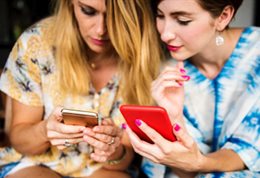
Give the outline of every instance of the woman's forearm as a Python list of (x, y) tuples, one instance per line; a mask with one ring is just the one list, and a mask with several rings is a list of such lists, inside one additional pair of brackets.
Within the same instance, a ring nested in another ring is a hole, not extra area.
[(42, 121), (35, 124), (30, 124), (26, 123), (26, 124), (21, 123), (14, 126), (11, 131), (10, 134), (10, 140), (13, 147), (19, 152), (23, 154), (30, 155), (40, 154), (44, 152), (48, 147), (49, 149), (50, 144), (47, 138), (46, 133), (46, 121)]
[(220, 172), (237, 171), (245, 169), (245, 165), (237, 153), (236, 153), (232, 150), (226, 149), (222, 149), (216, 152), (212, 153), (211, 153), (205, 156), (201, 162), (203, 164), (199, 167), (201, 167), (201, 171), (200, 169), (199, 172)]

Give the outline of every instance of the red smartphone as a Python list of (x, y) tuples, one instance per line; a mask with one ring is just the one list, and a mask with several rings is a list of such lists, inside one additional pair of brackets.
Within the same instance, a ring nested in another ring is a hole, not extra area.
[(167, 112), (164, 108), (157, 106), (148, 106), (128, 105), (123, 105), (120, 107), (120, 111), (124, 117), (128, 125), (141, 139), (150, 143), (154, 142), (143, 132), (136, 126), (135, 121), (136, 119), (140, 119), (159, 133), (165, 138), (170, 141), (176, 141), (176, 137), (173, 133), (173, 127), (168, 116)]
[(61, 110), (62, 115), (64, 124), (71, 125), (77, 125), (89, 127), (93, 127), (97, 125), (100, 125), (101, 120), (100, 119), (98, 115), (98, 113), (87, 111), (79, 110), (69, 109), (65, 109), (65, 108)]

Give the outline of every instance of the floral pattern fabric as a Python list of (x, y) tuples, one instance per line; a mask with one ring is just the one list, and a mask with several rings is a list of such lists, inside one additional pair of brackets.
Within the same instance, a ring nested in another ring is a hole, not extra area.
[[(111, 117), (118, 126), (124, 121), (119, 111), (118, 107), (122, 101), (119, 92), (119, 81), (117, 76), (114, 76), (112, 80), (103, 88), (97, 93), (90, 83), (90, 93), (86, 96), (80, 95), (77, 96), (64, 93), (60, 91), (57, 85), (57, 68), (54, 56), (54, 48), (51, 43), (51, 38), (49, 32), (49, 24), (52, 19), (47, 19), (38, 23), (23, 33), (14, 46), (9, 56), (0, 80), (0, 89), (12, 98), (26, 105), (35, 106), (40, 106), (44, 107), (44, 119), (47, 119), (56, 106), (62, 106), (66, 108), (79, 109), (98, 112), (102, 117)], [(85, 151), (88, 146), (83, 143), (77, 147), (66, 149), (62, 152), (55, 147), (52, 147), (45, 153), (35, 156), (25, 156), (20, 154), (10, 147), (0, 148), (0, 166), (1, 178), (22, 168), (35, 165), (41, 165), (49, 167), (62, 175), (77, 177), (87, 176), (91, 174), (102, 166), (100, 163), (93, 162)]]

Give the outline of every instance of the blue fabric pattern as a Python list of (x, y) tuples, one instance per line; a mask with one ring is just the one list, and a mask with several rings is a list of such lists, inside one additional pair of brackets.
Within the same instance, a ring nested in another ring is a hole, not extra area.
[[(189, 61), (185, 61), (185, 68), (189, 76), (191, 76), (191, 80), (185, 84), (185, 101), (184, 114), (186, 121), (188, 130), (190, 134), (196, 141), (202, 153), (206, 154), (221, 149), (230, 149), (236, 152), (243, 161), (248, 169), (242, 171), (221, 173), (223, 172), (199, 174), (196, 177), (205, 178), (245, 178), (260, 177), (260, 85), (260, 28), (254, 27), (247, 27), (244, 30), (232, 54), (224, 66), (219, 74), (215, 79), (211, 80), (207, 78), (194, 66)], [(149, 170), (148, 178), (155, 178), (155, 174), (156, 168), (155, 163), (152, 170)], [(145, 166), (150, 161), (144, 158), (144, 172), (148, 172)], [(173, 174), (169, 177), (175, 177)]]
[(19, 162), (12, 162), (14, 163), (10, 163), (1, 167), (0, 168), (0, 178), (4, 178), (8, 172), (12, 170), (18, 163)]

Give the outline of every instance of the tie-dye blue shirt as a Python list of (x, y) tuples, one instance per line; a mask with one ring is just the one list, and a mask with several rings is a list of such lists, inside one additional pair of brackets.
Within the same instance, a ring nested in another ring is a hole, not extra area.
[[(197, 142), (202, 152), (205, 153), (213, 152), (220, 149), (232, 149), (238, 154), (245, 164), (248, 169), (243, 171), (226, 173), (221, 173), (199, 174), (198, 177), (260, 177), (260, 28), (252, 27), (245, 28), (237, 44), (230, 57), (219, 74), (215, 79), (211, 80), (207, 78), (194, 66), (188, 61), (185, 62), (185, 68), (189, 76), (191, 76), (191, 80), (185, 84), (185, 98), (184, 115), (186, 119), (188, 131)], [(164, 166), (152, 163), (145, 159), (142, 166), (143, 170), (149, 177), (167, 177), (161, 173), (166, 171)], [(160, 171), (160, 176), (157, 176)]]

